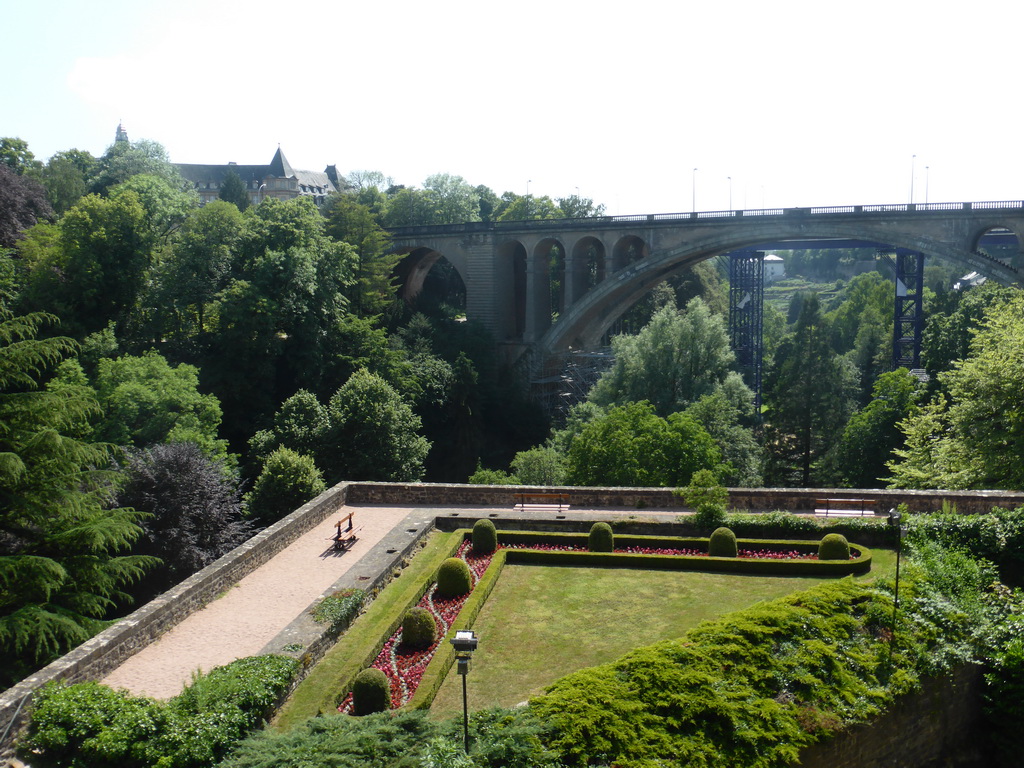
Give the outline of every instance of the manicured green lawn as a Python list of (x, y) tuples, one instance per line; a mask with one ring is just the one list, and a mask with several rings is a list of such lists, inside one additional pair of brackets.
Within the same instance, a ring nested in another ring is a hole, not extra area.
[[(542, 692), (547, 685), (575, 670), (612, 661), (633, 648), (678, 637), (702, 621), (818, 584), (825, 579), (812, 577), (769, 577), (691, 572), (650, 571), (507, 565), (474, 627), (480, 642), (467, 680), (469, 707), (474, 710), (496, 705), (512, 706)], [(443, 718), (462, 711), (462, 681), (452, 668), (432, 706), (432, 714)], [(873, 570), (865, 579), (885, 575), (894, 568), (895, 558), (892, 552), (874, 550)]]

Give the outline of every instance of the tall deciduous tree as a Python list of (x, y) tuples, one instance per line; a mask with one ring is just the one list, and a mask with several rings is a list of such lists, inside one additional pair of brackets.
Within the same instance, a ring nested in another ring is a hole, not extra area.
[(50, 217), (53, 212), (46, 198), (44, 188), (33, 179), (18, 174), (5, 163), (0, 162), (0, 249), (13, 247), (23, 231), (33, 226), (37, 221)]
[(386, 314), (395, 306), (397, 300), (394, 282), (394, 269), (401, 258), (400, 254), (389, 253), (391, 236), (378, 224), (370, 208), (358, 202), (351, 195), (339, 195), (334, 197), (327, 213), (327, 233), (336, 240), (349, 244), (355, 251), (355, 284), (351, 292), (351, 310), (361, 316), (374, 316)]
[(362, 370), (356, 372), (332, 397), (329, 406), (330, 429), (319, 463), (325, 470), (328, 482), (333, 483), (343, 479), (363, 480), (415, 481), (422, 477), (424, 460), (430, 448), (428, 441), (418, 434), (422, 422), (392, 386), (378, 376)]
[(712, 438), (691, 416), (681, 413), (671, 414), (667, 420), (658, 416), (649, 402), (635, 402), (613, 408), (587, 423), (572, 441), (566, 457), (566, 473), (569, 484), (597, 486), (680, 486), (688, 484), (693, 473), (700, 469), (718, 470), (722, 455)]
[(780, 346), (765, 381), (765, 403), (767, 407), (767, 441), (770, 454), (769, 481), (787, 485), (797, 484), (807, 487), (812, 485), (814, 464), (824, 455), (839, 436), (852, 410), (856, 384), (854, 368), (831, 348), (829, 327), (823, 315), (816, 295), (811, 295), (803, 301), (795, 329)]
[[(589, 399), (601, 406), (616, 405), (644, 400), (651, 403), (658, 415), (663, 416), (682, 410), (703, 396), (717, 392), (729, 378), (737, 379), (739, 375), (729, 371), (734, 359), (722, 317), (711, 313), (701, 299), (695, 298), (688, 304), (685, 312), (680, 312), (670, 303), (656, 312), (650, 323), (634, 336), (619, 335), (611, 340), (616, 361), (591, 390)], [(729, 387), (729, 393), (739, 391), (748, 403), (753, 401), (753, 394), (739, 382), (737, 387)]]
[(0, 653), (6, 662), (0, 666), (0, 684), (6, 686), (83, 641), (103, 627), (101, 621), (115, 604), (126, 597), (124, 589), (151, 564), (146, 558), (119, 555), (139, 536), (141, 513), (128, 509), (109, 509), (113, 487), (110, 475), (95, 468), (107, 464), (105, 449), (70, 436), (98, 406), (87, 391), (77, 387), (40, 388), (40, 382), (52, 366), (74, 349), (73, 342), (63, 337), (36, 338), (41, 327), (55, 318), (40, 314), (15, 317), (0, 308)]
[(88, 193), (88, 181), (93, 175), (97, 160), (87, 151), (72, 149), (59, 152), (50, 157), (40, 174), (40, 178), (46, 190), (49, 201), (55, 211), (60, 215), (68, 210)]

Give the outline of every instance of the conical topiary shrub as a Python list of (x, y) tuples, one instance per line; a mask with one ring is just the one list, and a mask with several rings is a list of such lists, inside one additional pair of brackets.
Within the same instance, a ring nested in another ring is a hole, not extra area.
[(403, 617), (402, 630), (402, 644), (410, 648), (419, 649), (428, 648), (435, 640), (437, 631), (435, 617), (427, 610), (420, 607), (414, 607)]
[(358, 674), (353, 682), (352, 690), (353, 698), (353, 714), (359, 716), (389, 710), (391, 699), (390, 684), (386, 675), (381, 670), (374, 668), (368, 668), (363, 670)]
[(469, 567), (465, 561), (456, 557), (452, 557), (445, 560), (441, 565), (438, 571), (436, 581), (436, 595), (441, 598), (448, 598), (460, 596), (469, 593), (472, 588), (472, 574)]
[(846, 538), (842, 534), (831, 533), (823, 537), (819, 544), (818, 555), (818, 560), (850, 560), (850, 547)]
[(588, 536), (588, 549), (592, 552), (614, 552), (614, 536), (611, 526), (605, 522), (597, 522), (593, 524)]
[(494, 552), (497, 546), (497, 533), (495, 525), (491, 520), (485, 518), (476, 521), (472, 530), (472, 549), (475, 554), (489, 554)]
[(738, 556), (738, 548), (736, 536), (728, 527), (719, 527), (710, 535), (708, 554), (714, 557), (732, 557), (734, 558)]

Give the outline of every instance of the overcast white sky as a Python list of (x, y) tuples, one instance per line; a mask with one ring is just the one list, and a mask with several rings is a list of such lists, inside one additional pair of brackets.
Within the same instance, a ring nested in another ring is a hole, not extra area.
[(1024, 4), (1010, 0), (976, 0), (972, 3), (896, 0), (843, 3), (821, 0), (662, 2), (438, 0), (434, 2), (352, 0), (91, 0), (5, 0), (0, 92), (0, 136), (20, 136), (40, 160), (72, 146), (102, 154), (121, 120), (131, 137), (162, 142), (176, 163), (268, 163), (279, 144), (297, 169), (380, 170), (398, 183), (420, 186), (428, 175), (444, 171), (496, 190), (559, 197), (578, 193), (606, 204), (610, 213), (676, 212), (697, 209), (722, 209), (735, 208), (908, 202), (913, 187), (915, 201), (1009, 200), (1023, 197), (1020, 87)]

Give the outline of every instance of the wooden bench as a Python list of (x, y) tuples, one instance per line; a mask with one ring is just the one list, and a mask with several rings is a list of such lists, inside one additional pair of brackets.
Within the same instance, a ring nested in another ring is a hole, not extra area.
[(815, 501), (815, 515), (820, 516), (861, 516), (874, 514), (874, 502), (868, 499), (850, 498), (820, 498)]
[(555, 509), (560, 512), (568, 509), (569, 505), (569, 493), (537, 493), (525, 492), (515, 494), (515, 509), (524, 510), (529, 506), (533, 508)]
[[(354, 512), (350, 512), (348, 515), (340, 519), (336, 524), (336, 532), (331, 538), (333, 542), (333, 549), (337, 551), (345, 551), (350, 547), (358, 540), (357, 531), (354, 527)], [(343, 529), (343, 525), (347, 526)]]

